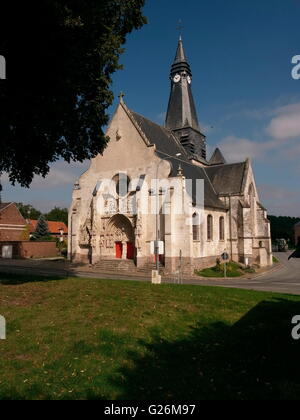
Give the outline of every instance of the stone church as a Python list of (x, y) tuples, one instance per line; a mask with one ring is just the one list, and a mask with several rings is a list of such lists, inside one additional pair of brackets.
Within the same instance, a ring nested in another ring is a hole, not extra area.
[[(107, 130), (110, 141), (103, 155), (99, 155), (92, 160), (89, 168), (75, 184), (69, 215), (69, 258), (75, 262), (89, 263), (108, 271), (117, 270), (145, 272), (154, 268), (156, 258), (165, 274), (171, 274), (180, 271), (188, 276), (195, 270), (214, 265), (225, 250), (232, 260), (248, 265), (266, 266), (272, 264), (270, 225), (267, 219), (267, 212), (260, 202), (250, 160), (236, 163), (227, 163), (220, 150), (216, 149), (210, 158), (206, 152), (206, 138), (200, 127), (192, 93), (192, 72), (184, 51), (182, 39), (180, 38), (170, 74), (171, 88), (165, 126), (161, 126), (129, 109), (120, 94), (120, 101)], [(184, 204), (178, 212), (178, 203)]]

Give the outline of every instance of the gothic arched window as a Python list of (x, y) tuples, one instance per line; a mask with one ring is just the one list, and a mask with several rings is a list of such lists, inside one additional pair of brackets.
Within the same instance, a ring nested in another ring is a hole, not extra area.
[(207, 240), (213, 240), (213, 217), (212, 215), (208, 215), (207, 218)]
[(199, 214), (195, 213), (194, 213), (192, 217), (193, 229), (193, 241), (199, 241), (200, 239), (200, 219)]
[(116, 189), (117, 195), (121, 197), (125, 197), (128, 194), (129, 190), (130, 179), (129, 178), (126, 174), (122, 173), (119, 173), (113, 177), (113, 181), (114, 181), (116, 185)]
[(224, 241), (225, 237), (225, 228), (224, 217), (222, 217), (224, 216), (220, 217), (219, 222), (219, 239), (222, 241)]

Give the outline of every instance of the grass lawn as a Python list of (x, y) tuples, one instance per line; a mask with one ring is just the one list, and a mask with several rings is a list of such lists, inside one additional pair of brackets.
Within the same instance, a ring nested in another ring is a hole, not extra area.
[(84, 279), (35, 278), (0, 274), (0, 314), (7, 318), (7, 341), (0, 341), (0, 399), (188, 399), (300, 399), (300, 342), (291, 340), (291, 318), (300, 313), (300, 297), (296, 296), (220, 288), (174, 285), (153, 285), (146, 283), (108, 280)]
[[(195, 271), (196, 274), (203, 277), (218, 278), (224, 278), (225, 276), (225, 265), (224, 263), (219, 265), (217, 265), (213, 267), (207, 268), (200, 271), (198, 270)], [(230, 262), (226, 264), (226, 276), (229, 277), (240, 277), (246, 274), (253, 273), (255, 273), (255, 270), (251, 269), (243, 269), (239, 264), (232, 262)]]

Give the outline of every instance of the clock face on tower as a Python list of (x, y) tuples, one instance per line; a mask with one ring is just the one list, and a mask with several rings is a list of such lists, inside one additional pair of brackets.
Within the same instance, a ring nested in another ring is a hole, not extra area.
[(181, 80), (181, 78), (179, 74), (176, 74), (173, 79), (174, 82), (177, 83)]
[(187, 80), (189, 84), (191, 84), (191, 80), (192, 81), (190, 76), (187, 76)]

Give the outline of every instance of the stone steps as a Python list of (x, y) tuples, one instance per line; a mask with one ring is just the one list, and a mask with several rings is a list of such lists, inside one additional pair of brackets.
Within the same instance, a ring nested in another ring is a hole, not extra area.
[[(145, 274), (150, 275), (152, 270), (156, 270), (156, 263), (149, 263), (142, 267), (137, 268), (133, 260), (113, 259), (109, 260), (104, 258), (94, 265), (94, 268), (98, 271), (116, 273), (140, 274), (145, 275)], [(161, 265), (160, 268), (161, 274), (163, 274), (163, 268)]]
[(133, 260), (125, 260), (119, 259), (107, 260), (103, 259), (96, 264), (94, 267), (100, 271), (119, 272), (131, 272), (136, 270), (136, 267)]

